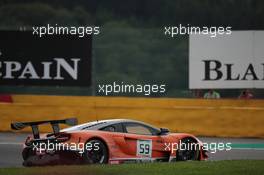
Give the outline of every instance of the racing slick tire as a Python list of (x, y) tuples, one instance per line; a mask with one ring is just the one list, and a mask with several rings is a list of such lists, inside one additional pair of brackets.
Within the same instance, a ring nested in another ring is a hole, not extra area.
[(35, 154), (35, 152), (31, 149), (33, 148), (25, 148), (24, 150), (23, 148), (22, 155), (24, 161), (28, 159), (30, 156), (34, 156)]
[[(184, 161), (195, 160), (199, 160), (200, 152), (199, 146), (194, 138), (189, 137), (181, 139), (181, 143), (182, 149), (178, 149), (177, 152), (176, 157), (176, 161)], [(185, 145), (184, 147), (183, 149), (183, 145)]]
[(85, 151), (84, 149), (83, 159), (85, 164), (104, 164), (108, 163), (108, 149), (105, 143), (102, 141), (98, 139), (92, 139), (88, 141), (87, 141), (85, 145)]

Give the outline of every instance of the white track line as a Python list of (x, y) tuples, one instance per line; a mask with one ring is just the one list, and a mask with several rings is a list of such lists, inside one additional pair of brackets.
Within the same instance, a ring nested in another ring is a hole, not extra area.
[(0, 145), (22, 145), (24, 143), (20, 142), (0, 142)]

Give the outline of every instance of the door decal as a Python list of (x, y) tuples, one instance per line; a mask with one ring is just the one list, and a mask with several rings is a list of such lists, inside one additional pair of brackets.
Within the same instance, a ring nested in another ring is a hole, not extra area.
[(137, 140), (137, 156), (147, 157), (151, 157), (152, 153), (152, 140)]

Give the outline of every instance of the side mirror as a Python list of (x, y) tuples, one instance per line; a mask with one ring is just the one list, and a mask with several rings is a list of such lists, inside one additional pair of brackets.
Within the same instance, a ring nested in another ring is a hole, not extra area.
[(165, 128), (160, 128), (160, 132), (159, 135), (165, 135), (170, 132), (169, 129)]

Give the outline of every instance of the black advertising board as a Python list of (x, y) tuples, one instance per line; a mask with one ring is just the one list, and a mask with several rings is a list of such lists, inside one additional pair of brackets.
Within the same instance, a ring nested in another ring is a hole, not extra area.
[(46, 35), (41, 37), (32, 34), (32, 31), (0, 31), (0, 85), (13, 85), (36, 86), (90, 86), (91, 84), (92, 39), (92, 35), (86, 35), (83, 37), (79, 37), (76, 35)]

